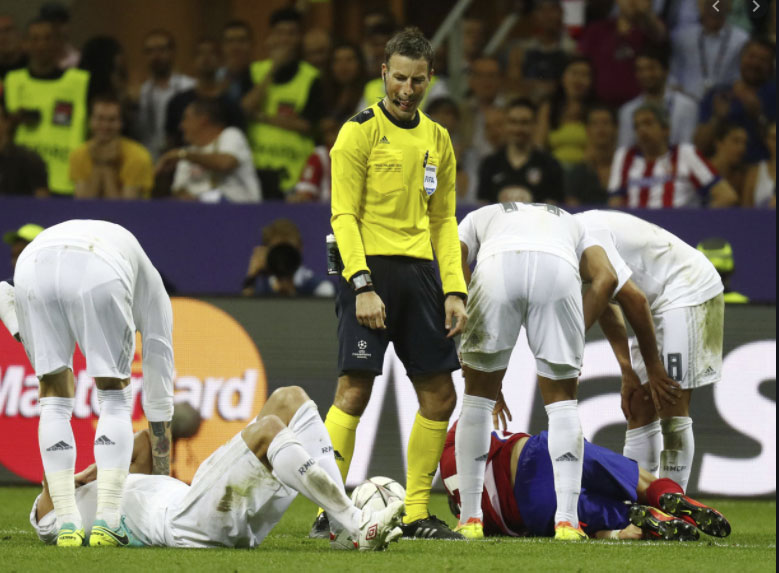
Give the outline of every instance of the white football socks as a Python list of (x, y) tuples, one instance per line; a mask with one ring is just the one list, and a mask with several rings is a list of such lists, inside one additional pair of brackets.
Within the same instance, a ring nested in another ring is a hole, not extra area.
[(318, 408), (313, 401), (309, 400), (298, 409), (290, 421), (288, 427), (300, 441), (304, 448), (330, 476), (335, 483), (345, 492), (340, 472), (335, 460), (333, 446), (328, 432), (319, 414)]
[(77, 529), (82, 528), (82, 521), (76, 504), (75, 493), (74, 472), (76, 457), (76, 445), (70, 422), (75, 400), (71, 398), (51, 397), (40, 398), (41, 411), (38, 430), (39, 436), (39, 448), (50, 495), (57, 515), (58, 527), (65, 523), (73, 523)]
[(97, 469), (97, 504), (96, 519), (102, 519), (111, 529), (117, 529), (120, 524), (122, 492), (131, 462), (134, 440), (132, 426), (132, 388), (129, 384), (123, 390), (97, 390), (98, 399), (100, 404), (100, 413), (95, 435), (94, 452)]
[(577, 405), (577, 400), (568, 400), (552, 403), (545, 407), (548, 417), (548, 447), (553, 469), (557, 506), (555, 517), (555, 524), (563, 521), (568, 522), (574, 527), (579, 527), (578, 510), (578, 501), (581, 488), (584, 446)]
[(626, 431), (625, 442), (623, 450), (623, 455), (637, 462), (639, 467), (657, 476), (660, 459), (660, 453), (662, 446), (661, 427), (659, 419), (644, 426)]
[(496, 401), (481, 397), (467, 394), (463, 395), (462, 410), (455, 433), (455, 451), (461, 509), (459, 521), (463, 523), (472, 518), (483, 519), (481, 504), (485, 470), (491, 442), (491, 426), (492, 414)]
[(679, 484), (686, 492), (690, 474), (695, 448), (691, 417), (672, 417), (661, 421), (663, 440), (663, 449), (660, 455), (660, 478), (669, 478)]
[(343, 486), (336, 483), (330, 476), (308, 453), (289, 428), (284, 428), (275, 437), (268, 446), (267, 456), (276, 477), (284, 484), (302, 494), (327, 512), (329, 519), (337, 521), (353, 538), (359, 536), (361, 513), (352, 503), (343, 490)]

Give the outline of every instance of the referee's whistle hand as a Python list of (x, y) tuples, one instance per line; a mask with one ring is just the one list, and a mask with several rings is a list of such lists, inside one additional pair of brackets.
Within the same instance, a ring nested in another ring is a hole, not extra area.
[(445, 327), (448, 331), (447, 338), (451, 338), (462, 333), (467, 322), (468, 318), (463, 300), (459, 296), (450, 295), (445, 298)]
[(384, 303), (375, 291), (369, 291), (358, 294), (356, 298), (356, 317), (359, 324), (368, 328), (385, 330), (386, 311)]

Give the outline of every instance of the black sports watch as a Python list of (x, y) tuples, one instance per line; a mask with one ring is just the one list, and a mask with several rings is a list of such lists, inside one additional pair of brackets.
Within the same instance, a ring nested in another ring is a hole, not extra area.
[(373, 284), (371, 276), (368, 272), (361, 272), (352, 277), (350, 281), (352, 288), (356, 294), (375, 290)]

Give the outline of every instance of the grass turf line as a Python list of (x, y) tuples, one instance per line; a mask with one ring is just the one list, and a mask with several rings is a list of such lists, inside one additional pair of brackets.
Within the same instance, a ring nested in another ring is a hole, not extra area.
[[(497, 538), (476, 542), (406, 541), (395, 543), (384, 553), (337, 552), (330, 550), (326, 541), (310, 540), (306, 536), (314, 515), (314, 505), (300, 497), (261, 546), (254, 550), (213, 549), (209, 550), (187, 550), (163, 548), (120, 549), (110, 548), (85, 548), (64, 550), (44, 545), (38, 540), (28, 522), (30, 507), (40, 488), (0, 487), (0, 568), (3, 572), (24, 571), (97, 571), (217, 571), (335, 571), (341, 572), (362, 571), (503, 571), (520, 568), (526, 571), (631, 571), (737, 571), (776, 571), (776, 503), (771, 501), (716, 500), (711, 503), (727, 516), (733, 527), (733, 535), (723, 540), (702, 535), (702, 541), (692, 543), (591, 541), (584, 543), (556, 543), (547, 539), (519, 539)], [(453, 525), (444, 496), (439, 494), (433, 497), (432, 510)]]

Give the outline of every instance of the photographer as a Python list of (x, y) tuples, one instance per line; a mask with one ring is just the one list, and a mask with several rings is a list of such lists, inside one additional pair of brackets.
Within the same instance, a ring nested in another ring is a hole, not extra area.
[(292, 220), (282, 218), (274, 220), (262, 229), (262, 244), (254, 248), (250, 260), (247, 275), (244, 281), (242, 292), (243, 296), (307, 296), (332, 297), (335, 293), (335, 287), (328, 279), (317, 275), (310, 269), (302, 264), (302, 239), (299, 228)]

